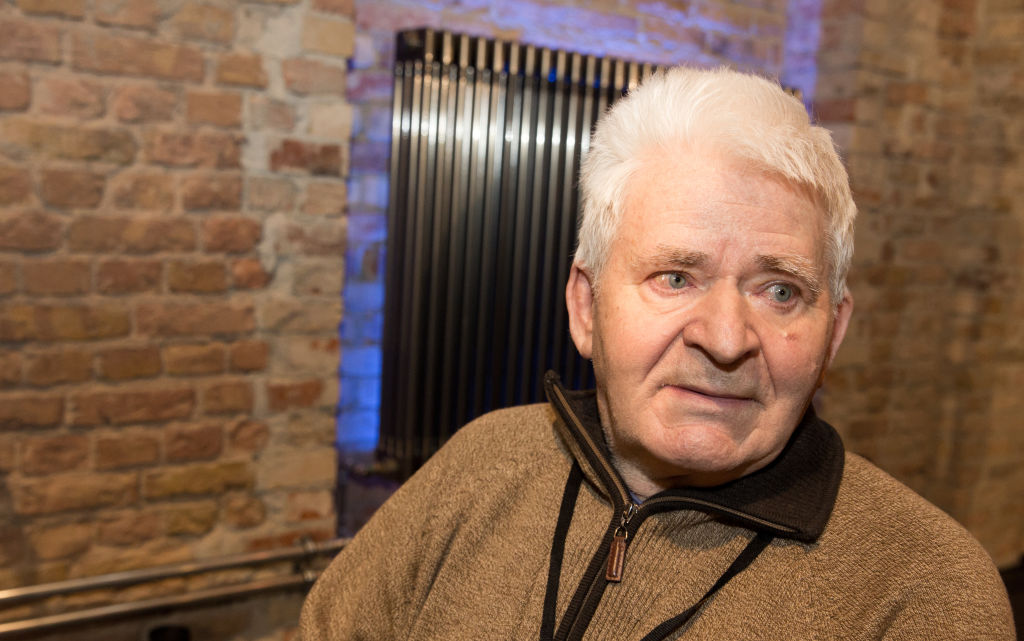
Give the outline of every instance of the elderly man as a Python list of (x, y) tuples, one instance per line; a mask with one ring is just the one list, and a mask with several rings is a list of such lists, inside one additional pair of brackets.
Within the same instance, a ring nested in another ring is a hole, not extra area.
[(307, 599), (301, 622), (302, 639), (789, 639), (1014, 639), (1006, 593), (985, 551), (952, 519), (864, 460), (845, 451), (834, 429), (817, 417), (809, 404), (843, 338), (853, 306), (844, 281), (851, 257), (855, 210), (845, 172), (826, 131), (810, 124), (801, 105), (769, 81), (733, 72), (676, 69), (649, 79), (601, 119), (581, 174), (584, 207), (579, 246), (566, 289), (571, 334), (580, 353), (594, 362), (597, 392), (568, 392), (549, 374), (548, 403), (493, 412), (466, 426), (387, 502), (323, 575)]

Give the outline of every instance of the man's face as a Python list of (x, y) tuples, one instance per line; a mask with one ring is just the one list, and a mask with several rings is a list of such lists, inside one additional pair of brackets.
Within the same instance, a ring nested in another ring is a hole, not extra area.
[(806, 193), (781, 180), (714, 154), (687, 153), (677, 156), (651, 155), (629, 186), (623, 217), (595, 292), (587, 275), (574, 266), (567, 289), (572, 335), (582, 356), (594, 359), (602, 423), (619, 468), (634, 491), (646, 495), (673, 485), (716, 485), (763, 467), (780, 453), (802, 415), (844, 333), (853, 302), (845, 297), (836, 313), (830, 300), (824, 250), (824, 222), (821, 210)]

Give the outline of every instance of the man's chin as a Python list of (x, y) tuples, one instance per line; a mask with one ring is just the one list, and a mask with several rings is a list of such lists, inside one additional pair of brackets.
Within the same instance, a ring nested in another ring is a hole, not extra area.
[(698, 428), (685, 428), (674, 430), (667, 440), (657, 443), (651, 443), (649, 452), (655, 459), (659, 468), (659, 476), (672, 477), (678, 479), (689, 479), (688, 485), (705, 485), (721, 483), (741, 474), (750, 462), (741, 450), (741, 444), (736, 442), (728, 431), (703, 425)]

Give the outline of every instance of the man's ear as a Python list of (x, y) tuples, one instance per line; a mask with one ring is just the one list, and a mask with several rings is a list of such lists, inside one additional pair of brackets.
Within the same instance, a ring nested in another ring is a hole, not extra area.
[(592, 358), (592, 346), (594, 311), (594, 292), (590, 277), (575, 261), (571, 268), (566, 287), (566, 301), (569, 318), (569, 327), (572, 338), (581, 356), (587, 359)]
[(844, 338), (852, 313), (854, 305), (852, 295), (849, 289), (844, 289), (843, 297), (836, 310), (832, 331), (832, 335), (829, 344), (828, 359), (827, 363), (831, 363), (835, 356)]

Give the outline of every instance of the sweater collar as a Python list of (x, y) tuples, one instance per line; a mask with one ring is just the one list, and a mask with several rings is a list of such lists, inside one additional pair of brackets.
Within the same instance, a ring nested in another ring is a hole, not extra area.
[[(804, 542), (813, 542), (821, 535), (832, 512), (843, 471), (844, 449), (840, 438), (832, 427), (818, 418), (810, 406), (784, 449), (774, 461), (762, 469), (728, 483), (713, 487), (681, 487), (664, 491), (649, 498), (643, 505), (652, 512), (682, 509), (692, 509), (711, 513), (750, 529)], [(548, 399), (562, 419), (559, 426), (564, 442), (591, 482), (605, 493), (617, 510), (622, 510), (630, 501), (627, 486), (612, 464), (599, 419), (595, 391), (566, 391), (553, 371), (545, 374), (545, 388)]]

